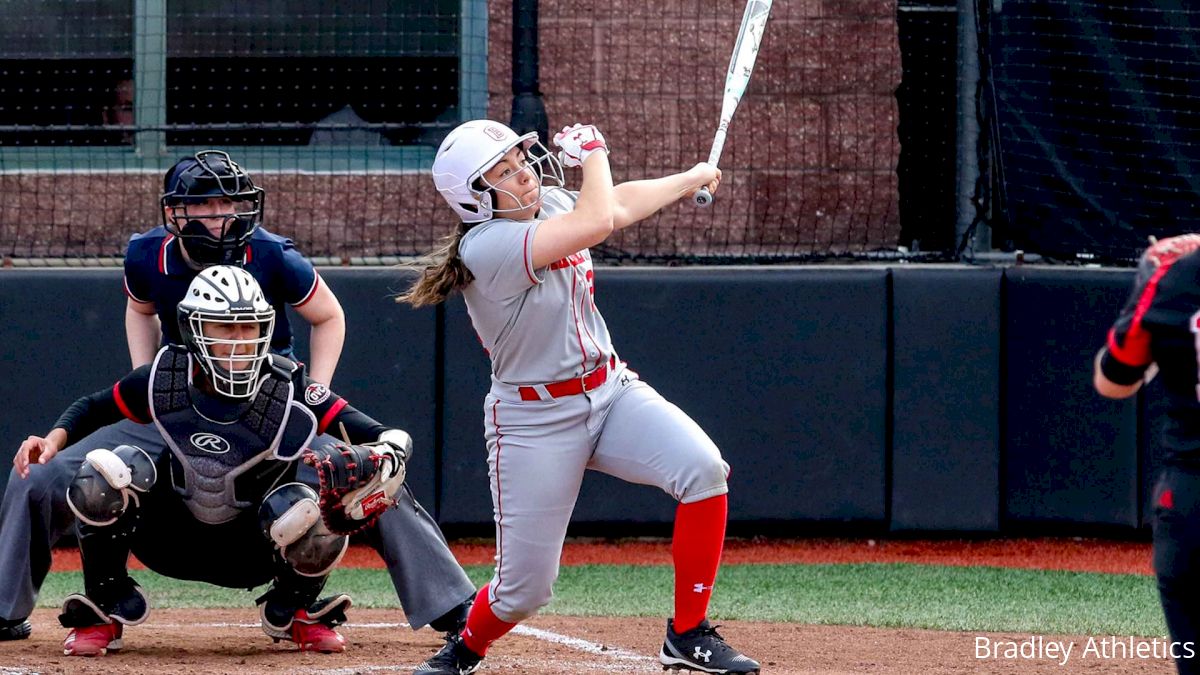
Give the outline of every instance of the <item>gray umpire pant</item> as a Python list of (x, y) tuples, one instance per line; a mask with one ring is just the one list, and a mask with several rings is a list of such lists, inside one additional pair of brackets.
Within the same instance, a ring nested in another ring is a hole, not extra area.
[[(144, 448), (153, 456), (168, 451), (156, 427), (126, 420), (99, 430), (60, 452), (45, 465), (33, 465), (26, 480), (11, 471), (0, 509), (0, 618), (10, 620), (28, 618), (51, 565), (51, 547), (75, 526), (75, 518), (66, 501), (66, 489), (89, 450), (127, 444)], [(438, 526), (407, 490), (401, 490), (396, 507), (387, 510), (378, 520), (378, 536), (368, 537), (385, 563), (408, 621), (415, 631), (454, 608), (475, 594), (474, 586), (451, 553)], [(297, 479), (317, 488), (317, 478), (310, 466), (300, 465)], [(337, 440), (327, 435), (314, 440), (315, 445)]]

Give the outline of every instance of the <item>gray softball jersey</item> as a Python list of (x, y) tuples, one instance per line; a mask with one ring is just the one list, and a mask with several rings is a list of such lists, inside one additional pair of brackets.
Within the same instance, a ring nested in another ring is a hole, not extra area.
[(608, 329), (595, 304), (593, 269), (590, 253), (586, 248), (538, 270), (532, 267), (532, 246), (536, 229), (544, 220), (574, 210), (575, 194), (553, 187), (543, 195), (542, 207), (535, 220), (521, 221), (499, 218), (477, 225), (465, 234), (458, 248), (462, 259), (475, 278), (464, 290), (467, 308), (478, 336), (491, 359), (493, 378), (501, 383), (522, 385), (556, 382), (580, 376), (608, 362), (614, 353)]

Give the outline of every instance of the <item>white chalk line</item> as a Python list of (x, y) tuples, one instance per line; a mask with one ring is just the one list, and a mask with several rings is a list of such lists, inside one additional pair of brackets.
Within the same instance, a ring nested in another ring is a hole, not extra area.
[[(598, 670), (620, 672), (628, 672), (631, 666), (644, 665), (647, 671), (656, 671), (657, 660), (637, 653), (542, 629), (519, 625), (511, 632), (546, 642), (560, 645), (581, 652), (602, 657), (605, 662), (572, 664), (590, 672)], [(388, 665), (384, 666), (359, 665), (345, 668), (312, 671), (326, 675), (351, 675), (356, 672), (383, 672), (408, 670), (415, 666)], [(183, 629), (202, 627), (221, 628), (258, 628), (260, 623), (222, 622), (209, 622), (197, 624), (150, 624), (157, 627)], [(402, 622), (348, 623), (344, 627), (352, 629), (387, 629), (410, 628), (409, 624)], [(6, 675), (1, 670), (0, 675)]]

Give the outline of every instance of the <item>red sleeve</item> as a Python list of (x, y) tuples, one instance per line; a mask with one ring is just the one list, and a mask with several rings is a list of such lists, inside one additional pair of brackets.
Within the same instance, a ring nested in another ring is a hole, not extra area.
[(1167, 263), (1153, 269), (1145, 279), (1140, 273), (1130, 298), (1108, 333), (1106, 344), (1109, 354), (1124, 366), (1139, 367), (1148, 366), (1153, 360), (1150, 343), (1150, 336), (1143, 324), (1143, 320), (1159, 293), (1159, 285), (1171, 268), (1171, 264)]
[(140, 424), (148, 424), (152, 421), (148, 401), (148, 382), (142, 380), (136, 383), (132, 383), (126, 378), (115, 383), (112, 389), (113, 397), (118, 408), (125, 417)]
[(380, 433), (388, 428), (351, 406), (347, 401), (328, 389), (324, 384), (305, 378), (303, 392), (298, 396), (318, 419), (318, 434), (330, 433), (341, 441), (343, 427), (351, 443), (363, 443), (376, 441)]

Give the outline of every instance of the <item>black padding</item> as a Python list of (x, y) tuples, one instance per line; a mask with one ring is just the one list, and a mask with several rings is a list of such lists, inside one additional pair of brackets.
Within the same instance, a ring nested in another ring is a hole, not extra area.
[[(601, 268), (596, 271), (596, 300), (612, 332), (618, 353), (649, 383), (686, 412), (712, 437), (732, 467), (729, 517), (734, 520), (789, 519), (820, 521), (882, 521), (885, 516), (885, 460), (887, 333), (887, 270), (880, 268), (645, 269)], [(442, 520), (473, 523), (492, 513), (483, 438), (483, 397), (489, 386), (487, 361), (474, 335), (460, 299), (447, 308), (446, 443)], [(659, 490), (589, 473), (576, 506), (573, 522), (671, 523), (676, 503)]]
[(1004, 345), (1006, 352), (1003, 495), (1006, 530), (1015, 531), (1033, 526), (1060, 524), (1136, 527), (1139, 518), (1137, 440), (1137, 407), (1134, 400), (1110, 401), (1095, 392), (1092, 381), (1094, 353), (1104, 344), (1106, 332), (1129, 294), (1132, 274), (1099, 269), (1012, 267), (1005, 272)]
[(893, 267), (893, 432), (891, 530), (939, 530), (996, 531), (1000, 525), (999, 474), (1000, 445), (1001, 335), (1000, 301), (1001, 269), (982, 268)]
[[(600, 269), (596, 275), (596, 298), (611, 330), (618, 353), (652, 386), (691, 416), (717, 444), (730, 467), (729, 520), (883, 521), (886, 515), (885, 480), (887, 397), (887, 272), (886, 268), (761, 267), (757, 268)], [(675, 505), (660, 491), (593, 475), (586, 482), (576, 510), (577, 520), (673, 520)]]
[(442, 494), (439, 504), (438, 519), (440, 523), (479, 524), (491, 522), (493, 510), (487, 467), (487, 451), (484, 439), (484, 398), (490, 386), (490, 363), (473, 329), (461, 294), (456, 294), (445, 303), (444, 355), (444, 397), (442, 425)]
[[(889, 524), (897, 530), (958, 529), (1026, 533), (1047, 527), (1091, 525), (1131, 528), (1144, 521), (1145, 504), (1158, 462), (1161, 399), (1153, 383), (1137, 402), (1108, 402), (1091, 389), (1091, 360), (1127, 294), (1131, 271), (1017, 267), (1005, 272), (999, 325), (995, 323), (994, 271), (812, 266), (796, 268), (598, 268), (597, 302), (608, 320), (619, 352), (652, 385), (691, 415), (711, 435), (732, 465), (730, 519)], [(458, 296), (443, 309), (412, 310), (391, 301), (412, 276), (392, 268), (325, 268), (320, 271), (345, 308), (349, 335), (332, 388), (369, 415), (411, 432), (416, 446), (407, 483), (443, 523), (489, 525), (492, 511), (483, 435), (483, 398), (489, 386), (489, 366)], [(0, 269), (1, 434), (11, 454), (28, 434), (44, 434), (64, 408), (81, 395), (108, 388), (128, 371), (121, 269)], [(675, 511), (670, 499), (656, 490), (590, 474), (581, 493), (575, 521), (668, 524)], [(307, 354), (308, 330), (297, 318), (298, 353)], [(999, 411), (998, 434), (989, 430), (994, 405)], [(889, 345), (894, 342), (894, 379), (889, 381)], [(256, 530), (241, 545), (259, 546)], [(889, 305), (889, 274), (896, 298)], [(889, 307), (894, 335), (889, 343)]]
[[(121, 268), (102, 269), (0, 269), (0, 372), (0, 400), (5, 401), (0, 414), (0, 443), (4, 443), (6, 465), (23, 439), (32, 434), (44, 435), (65, 408), (77, 398), (111, 386), (131, 369), (124, 328), (125, 298)], [(10, 474), (0, 470), (0, 482), (6, 482)]]
[[(383, 424), (403, 429), (412, 436), (414, 444), (413, 458), (408, 464), (406, 482), (419, 502), (435, 517), (435, 486), (437, 458), (435, 448), (437, 350), (436, 345), (437, 310), (432, 308), (413, 310), (410, 306), (395, 303), (392, 297), (408, 288), (413, 273), (393, 268), (322, 268), (318, 269), (322, 279), (337, 296), (346, 315), (346, 340), (331, 389), (357, 408)], [(303, 319), (293, 316), (291, 320), (297, 335), (297, 355), (308, 355), (309, 331)], [(325, 432), (340, 437), (336, 427)]]

